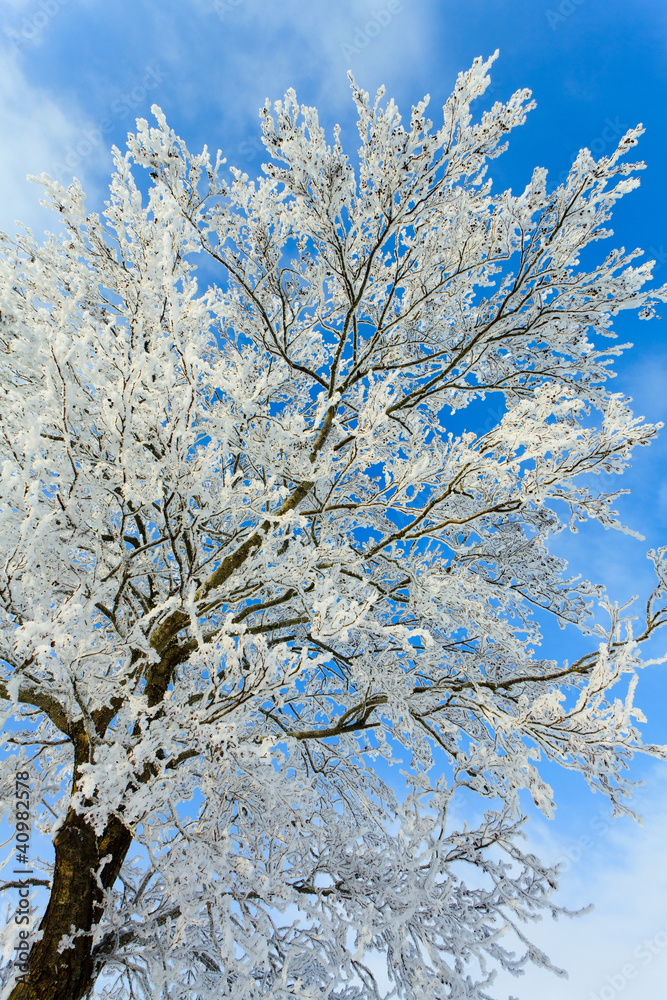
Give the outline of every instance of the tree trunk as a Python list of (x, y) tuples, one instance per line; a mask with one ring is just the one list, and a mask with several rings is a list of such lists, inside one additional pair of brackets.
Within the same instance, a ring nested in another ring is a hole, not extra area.
[[(8, 1000), (82, 1000), (91, 987), (97, 974), (92, 957), (92, 932), (103, 916), (103, 892), (115, 883), (132, 841), (132, 834), (119, 818), (112, 817), (99, 837), (83, 816), (70, 807), (64, 823), (54, 838), (55, 854), (54, 876), (49, 902), (39, 927), (43, 937), (31, 948), (25, 980), (16, 982)], [(75, 752), (72, 791), (76, 791), (81, 764), (89, 758), (89, 744), (83, 726), (79, 724), (70, 730)], [(74, 935), (74, 941), (60, 952), (61, 941), (65, 935)], [(100, 873), (100, 862), (105, 856), (109, 858)]]
[[(44, 936), (32, 946), (28, 963), (29, 971), (24, 981), (17, 982), (7, 1000), (82, 1000), (91, 988), (98, 974), (92, 954), (93, 932), (103, 917), (103, 892), (114, 884), (132, 842), (132, 833), (118, 817), (112, 817), (99, 837), (81, 814), (70, 807), (65, 822), (54, 838), (55, 854), (54, 876), (49, 903), (39, 927)], [(162, 699), (178, 663), (190, 649), (170, 638), (165, 642), (160, 661), (149, 672), (146, 687), (148, 704), (151, 708)], [(68, 729), (74, 746), (73, 795), (77, 788), (81, 765), (90, 758), (89, 742), (83, 723), (79, 722)], [(102, 733), (117, 710), (117, 706), (100, 712), (96, 722)], [(154, 770), (148, 764), (136, 781), (144, 782), (150, 779)], [(59, 951), (61, 940), (68, 935), (75, 936), (71, 945)], [(109, 857), (100, 874), (100, 861)]]
[[(111, 854), (101, 873), (100, 882), (104, 889), (110, 888), (117, 877), (132, 840), (131, 832), (115, 817), (110, 820), (102, 835), (98, 837), (90, 826), (78, 813), (70, 808), (65, 823), (55, 837), (55, 868), (50, 900), (39, 929), (44, 932), (42, 939), (34, 944), (29, 957), (29, 971), (25, 981), (16, 983), (8, 1000), (81, 1000), (91, 988), (96, 974), (92, 959), (92, 930), (102, 917), (102, 891), (96, 877), (101, 858)], [(63, 935), (76, 934), (73, 944), (58, 952)]]

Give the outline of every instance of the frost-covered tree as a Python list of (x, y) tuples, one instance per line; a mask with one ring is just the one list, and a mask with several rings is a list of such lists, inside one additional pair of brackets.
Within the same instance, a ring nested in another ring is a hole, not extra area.
[[(598, 492), (591, 474), (623, 471), (633, 446), (648, 444), (658, 428), (632, 416), (625, 398), (609, 391), (612, 316), (629, 307), (648, 319), (667, 291), (642, 292), (652, 268), (619, 249), (582, 270), (580, 254), (601, 237), (615, 201), (638, 184), (623, 156), (637, 142), (638, 127), (598, 162), (583, 149), (563, 184), (549, 191), (545, 169), (536, 169), (523, 194), (493, 193), (486, 166), (532, 105), (524, 90), (472, 121), (469, 104), (487, 88), (489, 63), (478, 60), (458, 81), (437, 129), (427, 120), (425, 99), (404, 127), (394, 103), (353, 88), (361, 140), (357, 169), (292, 92), (261, 114), (269, 161), (257, 182), (205, 152), (193, 156), (154, 107), (157, 128), (140, 119), (125, 156), (116, 150), (110, 200), (101, 216), (85, 213), (83, 191), (40, 178), (64, 228), (60, 237), (4, 239), (0, 268), (2, 697), (8, 726), (1, 799), (12, 815), (15, 771), (29, 771), (35, 829), (53, 835), (56, 858), (38, 875), (51, 893), (40, 920), (36, 913), (29, 974), (20, 982), (10, 960), (18, 932), (11, 915), (3, 931), (4, 981), (11, 1000), (74, 1000), (103, 991), (107, 998), (370, 1000), (387, 988), (402, 1000), (491, 997), (495, 967), (518, 972), (527, 961), (550, 964), (525, 936), (525, 922), (559, 910), (550, 897), (558, 873), (521, 848), (522, 791), (549, 816), (554, 804), (539, 764), (556, 761), (608, 796), (615, 811), (628, 811), (627, 760), (642, 746), (631, 701), (640, 646), (667, 618), (664, 552), (652, 553), (659, 579), (640, 626), (549, 552), (550, 536), (587, 518), (618, 529), (614, 493)], [(569, 661), (542, 657), (540, 628), (550, 616), (583, 636)], [(461, 410), (486, 398), (496, 416), (479, 432)], [(134, 168), (147, 167), (151, 180), (143, 197)], [(606, 605), (611, 623), (600, 625), (597, 604)]]

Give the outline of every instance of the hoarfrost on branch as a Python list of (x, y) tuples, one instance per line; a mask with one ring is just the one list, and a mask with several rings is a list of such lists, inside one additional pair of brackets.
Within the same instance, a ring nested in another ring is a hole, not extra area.
[[(155, 127), (140, 119), (125, 156), (116, 150), (110, 198), (102, 215), (86, 213), (82, 189), (40, 179), (65, 228), (39, 246), (29, 233), (4, 243), (0, 265), (1, 631), (6, 717), (16, 713), (28, 727), (5, 735), (18, 764), (31, 769), (38, 827), (56, 834), (51, 896), (33, 949), (29, 982), (13, 986), (12, 1000), (87, 996), (102, 974), (107, 997), (375, 999), (379, 966), (396, 998), (493, 998), (494, 969), (551, 963), (526, 937), (525, 922), (560, 910), (550, 898), (558, 874), (522, 847), (522, 789), (550, 816), (555, 804), (539, 765), (547, 760), (579, 773), (619, 811), (628, 811), (627, 760), (642, 746), (631, 696), (642, 643), (665, 621), (665, 552), (652, 553), (659, 581), (639, 624), (548, 551), (553, 534), (591, 519), (621, 530), (613, 494), (597, 487), (592, 474), (623, 472), (633, 447), (648, 444), (658, 431), (607, 386), (616, 354), (611, 319), (624, 308), (650, 319), (667, 290), (642, 291), (652, 272), (636, 251), (612, 250), (588, 271), (580, 265), (583, 250), (602, 237), (614, 203), (637, 185), (637, 165), (625, 162), (642, 129), (630, 129), (612, 154), (597, 160), (582, 149), (565, 182), (549, 191), (545, 169), (536, 169), (523, 193), (493, 192), (486, 168), (533, 104), (524, 90), (473, 119), (469, 105), (487, 89), (490, 59), (461, 74), (436, 129), (420, 102), (406, 125), (381, 90), (373, 101), (351, 80), (361, 140), (357, 170), (292, 91), (261, 114), (268, 160), (257, 182), (205, 151), (193, 156), (154, 106)], [(540, 628), (550, 616), (584, 635), (570, 663), (542, 657)], [(496, 416), (483, 431), (465, 430), (465, 407), (487, 398)], [(457, 804), (461, 792), (487, 800), (474, 823)], [(17, 933), (11, 921), (2, 932), (6, 959)], [(11, 768), (2, 778), (3, 804), (11, 807)], [(151, 173), (147, 196), (140, 192), (137, 165)], [(64, 877), (73, 856), (79, 859), (76, 887)]]

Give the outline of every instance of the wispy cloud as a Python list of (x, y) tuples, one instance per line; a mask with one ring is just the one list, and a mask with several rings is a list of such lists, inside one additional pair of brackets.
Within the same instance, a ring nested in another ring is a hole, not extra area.
[(26, 174), (37, 174), (50, 169), (68, 143), (75, 140), (77, 132), (76, 125), (55, 97), (29, 83), (15, 57), (9, 56), (0, 61), (0, 133), (3, 137), (2, 152), (0, 159), (0, 229), (14, 233), (17, 219), (38, 229), (47, 224), (53, 228), (52, 215), (39, 207), (39, 193), (26, 179)]
[(594, 909), (588, 914), (568, 920), (542, 922), (530, 935), (555, 963), (569, 970), (569, 980), (561, 980), (542, 970), (530, 969), (518, 981), (506, 974), (498, 978), (498, 995), (512, 994), (520, 1000), (610, 1000), (643, 1000), (664, 995), (664, 982), (667, 969), (667, 844), (664, 831), (667, 820), (667, 793), (662, 772), (656, 768), (639, 797), (638, 808), (646, 816), (642, 828), (629, 819), (610, 821), (609, 809), (601, 802), (576, 837), (554, 833), (547, 822), (532, 822), (528, 830), (536, 853), (551, 863), (562, 862), (563, 872), (558, 902), (575, 909), (594, 903)]
[[(351, 69), (365, 89), (374, 89), (384, 82), (392, 94), (400, 99), (407, 77), (413, 75), (419, 52), (426, 53), (429, 0), (343, 0), (335, 5), (319, 0), (304, 5), (300, 0), (285, 0), (281, 4), (267, 5), (258, 0), (216, 0), (196, 0), (192, 0), (194, 12), (205, 21), (212, 37), (225, 38), (227, 58), (219, 73), (217, 83), (220, 105), (229, 126), (235, 133), (244, 132), (238, 142), (252, 140), (258, 133), (257, 110), (268, 96), (271, 100), (281, 97), (286, 89), (294, 86), (301, 102), (318, 105), (329, 119), (350, 115), (351, 105), (347, 71)], [(245, 148), (248, 158), (262, 159), (256, 142)], [(253, 51), (253, 60), (246, 58), (250, 47)]]

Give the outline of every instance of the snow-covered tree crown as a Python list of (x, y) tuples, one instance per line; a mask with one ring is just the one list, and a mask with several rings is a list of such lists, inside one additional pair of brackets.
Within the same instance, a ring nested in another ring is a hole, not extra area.
[[(550, 815), (553, 795), (538, 770), (545, 759), (580, 773), (621, 812), (630, 787), (623, 768), (641, 743), (631, 699), (640, 646), (666, 618), (664, 552), (652, 553), (659, 579), (639, 631), (609, 602), (610, 628), (596, 624), (590, 610), (603, 591), (575, 577), (547, 549), (551, 534), (587, 518), (618, 528), (613, 495), (595, 490), (590, 473), (623, 471), (633, 446), (647, 444), (657, 432), (605, 386), (618, 346), (600, 346), (617, 311), (630, 308), (648, 319), (667, 289), (644, 292), (652, 267), (617, 249), (589, 271), (580, 268), (582, 250), (602, 237), (615, 201), (639, 183), (623, 158), (642, 131), (630, 129), (613, 154), (596, 161), (583, 149), (564, 183), (549, 192), (546, 171), (537, 168), (523, 194), (493, 193), (486, 166), (532, 105), (522, 90), (473, 121), (469, 104), (487, 88), (489, 59), (460, 76), (435, 130), (421, 101), (406, 128), (393, 102), (371, 99), (352, 82), (361, 139), (358, 170), (292, 92), (261, 113), (269, 161), (257, 182), (206, 153), (191, 155), (154, 106), (157, 128), (140, 119), (125, 156), (116, 150), (111, 196), (103, 215), (85, 214), (83, 191), (41, 178), (65, 228), (63, 237), (5, 239), (0, 269), (1, 443), (0, 586), (6, 715), (31, 713), (30, 747), (11, 746), (19, 766), (31, 769), (34, 803), (49, 802), (38, 822), (56, 834), (51, 897), (32, 956), (31, 984), (16, 984), (10, 997), (82, 997), (102, 971), (111, 997), (370, 999), (379, 995), (372, 971), (384, 966), (393, 997), (490, 998), (494, 966), (517, 970), (528, 960), (550, 964), (523, 936), (520, 923), (557, 908), (548, 899), (556, 874), (517, 844), (522, 788)], [(538, 657), (541, 616), (572, 624), (588, 637), (588, 651), (570, 663)], [(487, 397), (500, 415), (485, 432), (455, 432), (469, 403)], [(460, 788), (488, 799), (488, 811), (471, 827), (456, 808)], [(84, 909), (62, 875), (76, 848), (90, 895)], [(386, 764), (402, 756), (409, 790), (402, 795)], [(513, 928), (526, 950), (518, 958), (501, 945), (501, 934)], [(153, 182), (144, 200), (132, 170), (147, 167)], [(3, 936), (9, 954), (17, 928), (9, 922)], [(196, 284), (196, 264), (206, 265), (206, 289)], [(11, 807), (11, 774), (2, 789)]]

